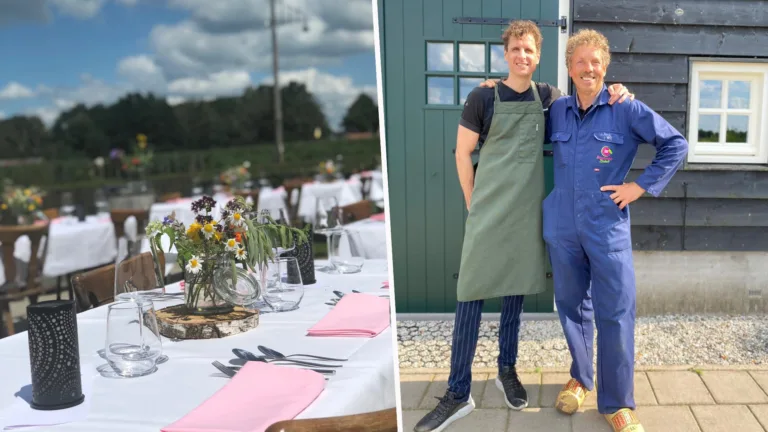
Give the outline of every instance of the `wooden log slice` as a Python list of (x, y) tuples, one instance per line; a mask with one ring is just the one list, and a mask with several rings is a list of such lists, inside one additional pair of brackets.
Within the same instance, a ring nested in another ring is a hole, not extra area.
[(233, 311), (225, 314), (203, 316), (190, 314), (185, 304), (180, 304), (161, 309), (156, 312), (160, 334), (170, 339), (206, 339), (221, 338), (246, 332), (258, 326), (259, 310), (249, 310), (236, 306)]

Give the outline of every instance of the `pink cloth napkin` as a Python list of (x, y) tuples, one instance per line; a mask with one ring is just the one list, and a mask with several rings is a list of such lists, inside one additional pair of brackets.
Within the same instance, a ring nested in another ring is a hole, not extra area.
[(325, 380), (322, 375), (311, 370), (279, 366), (258, 362), (247, 362), (239, 372), (220, 390), (184, 417), (172, 424), (161, 429), (162, 432), (262, 432), (271, 425), (279, 421), (293, 419), (315, 400), (324, 388)]
[(384, 289), (388, 289), (389, 287), (389, 281), (384, 281), (382, 287)]
[(370, 216), (370, 220), (377, 221), (384, 221), (386, 216), (386, 214), (384, 213), (380, 213)]
[(308, 336), (370, 337), (377, 335), (390, 326), (390, 308), (389, 299), (367, 294), (357, 293), (345, 294), (341, 299), (325, 317), (308, 330)]

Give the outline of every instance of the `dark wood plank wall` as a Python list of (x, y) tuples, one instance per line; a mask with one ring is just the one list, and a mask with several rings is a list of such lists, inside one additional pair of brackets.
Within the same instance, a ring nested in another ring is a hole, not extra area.
[[(573, 30), (592, 28), (604, 34), (611, 43), (612, 59), (605, 81), (623, 83), (641, 100), (661, 115), (687, 137), (689, 57), (746, 58), (768, 62), (768, 8), (763, 0), (679, 0), (675, 2), (652, 0), (573, 0)], [(660, 198), (643, 198), (631, 206), (634, 246), (635, 250), (768, 250), (768, 168), (764, 166), (702, 166), (688, 165), (677, 174)], [(640, 149), (627, 181), (633, 180), (654, 157), (655, 152), (652, 146), (644, 145)]]

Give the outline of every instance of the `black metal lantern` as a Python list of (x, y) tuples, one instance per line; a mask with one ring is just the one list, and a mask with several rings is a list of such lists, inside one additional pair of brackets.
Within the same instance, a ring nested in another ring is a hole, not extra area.
[(77, 324), (75, 302), (71, 300), (58, 300), (37, 303), (27, 306), (27, 313), (29, 324), (28, 335), (32, 385), (32, 396), (31, 407), (40, 410), (55, 410), (68, 408), (78, 405), (84, 401), (81, 378)]

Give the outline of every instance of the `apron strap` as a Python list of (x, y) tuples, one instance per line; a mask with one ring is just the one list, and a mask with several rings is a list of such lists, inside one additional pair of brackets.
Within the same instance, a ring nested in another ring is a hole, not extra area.
[(531, 87), (532, 87), (536, 103), (537, 102), (541, 102), (540, 99), (540, 97), (536, 83), (532, 81), (531, 83)]
[(494, 99), (497, 104), (500, 100), (499, 99), (498, 87), (501, 82), (501, 80), (499, 80), (495, 86), (494, 84)]

